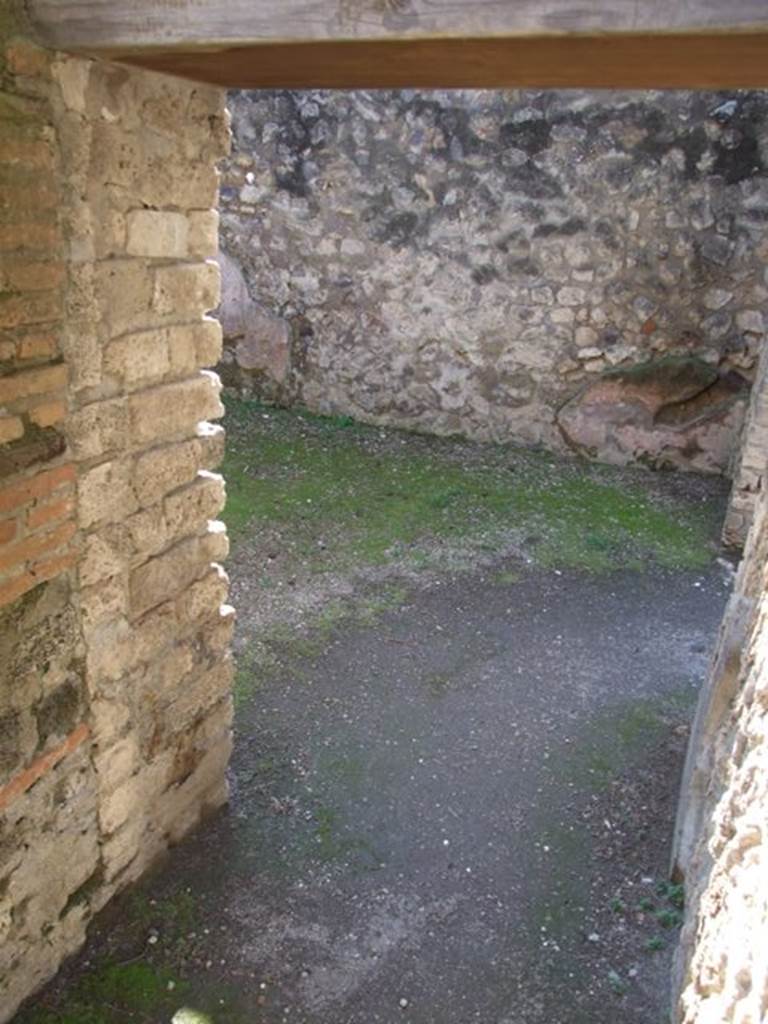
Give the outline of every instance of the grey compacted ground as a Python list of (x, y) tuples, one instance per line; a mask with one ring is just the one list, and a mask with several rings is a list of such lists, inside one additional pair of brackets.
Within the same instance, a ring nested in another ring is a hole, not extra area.
[(233, 561), (234, 592), (241, 597), (240, 676), (231, 805), (175, 850), (155, 877), (104, 913), (85, 952), (20, 1020), (37, 1024), (101, 1024), (210, 1021), (223, 1024), (656, 1024), (668, 1021), (668, 973), (683, 893), (667, 882), (669, 843), (688, 726), (730, 584), (729, 566), (714, 559), (703, 569), (648, 567), (597, 573), (542, 565), (513, 553), (479, 562), (475, 568), (400, 575), (377, 602), (371, 580), (346, 594), (347, 609), (292, 647), (289, 628), (272, 647), (268, 671), (249, 653), (254, 620), (248, 606), (256, 550), (244, 543)]

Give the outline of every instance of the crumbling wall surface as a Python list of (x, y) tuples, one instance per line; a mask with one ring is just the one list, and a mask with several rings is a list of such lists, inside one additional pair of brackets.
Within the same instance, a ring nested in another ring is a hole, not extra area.
[(766, 853), (766, 809), (768, 805), (768, 496), (764, 490), (759, 494), (756, 513), (730, 603), (723, 623), (708, 685), (704, 689), (693, 735), (679, 813), (676, 866), (684, 875), (686, 894), (686, 918), (677, 955), (675, 989), (680, 995), (675, 1019), (683, 1024), (755, 1024), (765, 1020), (768, 1009), (768, 857)]
[(231, 94), (235, 148), (224, 170), (222, 197), (224, 267), (225, 383), (273, 400), (424, 430), (569, 448), (606, 460), (727, 472), (736, 446), (757, 351), (764, 338), (768, 201), (768, 99), (761, 93), (329, 92)]
[(743, 547), (750, 527), (758, 494), (766, 485), (766, 477), (768, 473), (768, 346), (763, 345), (761, 351), (747, 415), (743, 430), (743, 437), (735, 464), (732, 489), (727, 513), (723, 528), (723, 540), (726, 545), (739, 548)]
[(155, 76), (47, 53), (27, 43), (4, 21), (0, 35), (0, 707), (0, 1021), (9, 1020), (19, 1002), (54, 972), (63, 957), (80, 945), (90, 916), (226, 795), (224, 772), (230, 746), (230, 667), (227, 651), (233, 613), (224, 605), (226, 534), (216, 518), (223, 501), (223, 480), (212, 471), (224, 450), (222, 429), (205, 421), (221, 414), (216, 375), (199, 370), (220, 357), (220, 327), (204, 314), (218, 303), (216, 162), (229, 142), (222, 92)]

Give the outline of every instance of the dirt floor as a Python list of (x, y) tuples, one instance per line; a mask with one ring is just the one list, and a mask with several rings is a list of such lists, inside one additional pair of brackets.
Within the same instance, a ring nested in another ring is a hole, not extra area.
[(668, 1021), (668, 972), (685, 893), (667, 881), (670, 835), (688, 726), (733, 574), (715, 542), (726, 495), (722, 482), (688, 476), (610, 470), (530, 452), (408, 435), (231, 402), (228, 465), (233, 601), (239, 611), (236, 738), (231, 806), (180, 847), (144, 886), (118, 899), (94, 925), (89, 946), (17, 1020), (19, 1024), (278, 1024), (661, 1024)]

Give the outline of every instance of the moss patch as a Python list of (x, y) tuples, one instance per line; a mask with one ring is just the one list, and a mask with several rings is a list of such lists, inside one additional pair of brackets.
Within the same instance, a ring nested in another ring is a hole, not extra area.
[(563, 766), (564, 777), (573, 779), (582, 784), (587, 783), (596, 790), (605, 788), (659, 745), (675, 726), (690, 720), (697, 696), (697, 690), (685, 687), (675, 691), (664, 697), (638, 698), (630, 704), (594, 717), (579, 744), (574, 746), (570, 763)]
[(180, 1004), (180, 999), (187, 987), (169, 971), (143, 962), (122, 964), (107, 964), (82, 977), (70, 993), (64, 1006), (54, 1009), (43, 1009), (22, 1015), (18, 1024), (113, 1024), (118, 1020), (152, 1024), (160, 1020), (168, 1020)]
[[(281, 410), (267, 409), (254, 402), (227, 399), (229, 446), (224, 466), (228, 495), (225, 517), (235, 541), (275, 526), (289, 539), (292, 556), (315, 572), (342, 571), (356, 565), (381, 565), (398, 560), (420, 564), (434, 542), (490, 551), (514, 542), (538, 565), (598, 572), (656, 564), (670, 568), (702, 568), (711, 562), (721, 510), (717, 503), (693, 503), (652, 494), (637, 475), (504, 446), (455, 444)], [(269, 587), (268, 567), (261, 585)]]
[(299, 677), (305, 669), (300, 662), (317, 658), (324, 651), (334, 634), (343, 627), (368, 627), (374, 625), (386, 611), (396, 608), (406, 600), (409, 590), (400, 584), (385, 584), (370, 593), (342, 599), (329, 600), (316, 614), (306, 617), (301, 627), (284, 624), (275, 624), (259, 632), (237, 656), (233, 692), (236, 707), (240, 707), (253, 697), (277, 671), (289, 669)]

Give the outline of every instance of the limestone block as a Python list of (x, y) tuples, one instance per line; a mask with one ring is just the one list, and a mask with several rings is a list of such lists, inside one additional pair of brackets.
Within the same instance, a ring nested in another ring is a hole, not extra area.
[[(192, 359), (192, 365), (196, 367), (212, 367), (220, 360), (222, 352), (222, 330), (220, 322), (210, 317), (204, 317), (202, 321), (191, 328), (188, 335), (194, 346), (194, 356), (183, 354), (184, 364), (184, 369), (187, 365), (187, 360)], [(179, 357), (177, 357), (178, 373), (182, 368)]]
[(197, 425), (200, 421), (221, 416), (224, 410), (219, 398), (220, 382), (217, 376), (207, 371), (203, 371), (188, 380), (149, 389), (132, 395), (129, 400), (134, 441), (141, 444), (179, 436), (188, 436), (195, 433)]
[(223, 735), (215, 745), (211, 745), (200, 761), (195, 771), (179, 786), (170, 788), (158, 802), (153, 816), (156, 827), (167, 837), (169, 844), (177, 843), (208, 813), (225, 803), (228, 797), (226, 778), (226, 769), (232, 750), (232, 737), (228, 733)]
[(235, 608), (230, 605), (224, 603), (218, 610), (217, 616), (207, 625), (203, 634), (203, 638), (207, 651), (214, 656), (225, 656), (230, 649), (236, 616)]
[(128, 696), (124, 691), (118, 695), (93, 692), (91, 697), (90, 710), (92, 736), (95, 745), (106, 747), (110, 746), (126, 735), (131, 723), (132, 714)]
[(140, 511), (125, 521), (132, 541), (134, 555), (131, 559), (131, 565), (146, 561), (148, 557), (156, 555), (163, 551), (174, 539), (169, 533), (163, 512), (163, 505), (159, 502), (154, 505)]
[(162, 773), (162, 766), (155, 764), (148, 765), (144, 764), (138, 772), (125, 779), (110, 792), (102, 793), (99, 805), (99, 821), (102, 834), (108, 837), (119, 828), (140, 808), (146, 806), (151, 795), (159, 789), (159, 777)]
[(221, 322), (211, 318), (204, 318), (203, 323), (196, 328), (195, 339), (198, 365), (204, 367), (212, 367), (221, 360), (223, 334)]
[(85, 529), (98, 524), (119, 521), (137, 509), (138, 503), (133, 487), (133, 474), (130, 460), (124, 459), (106, 462), (83, 473), (78, 480), (78, 515), (80, 526)]
[(213, 560), (208, 554), (204, 541), (197, 537), (192, 537), (180, 542), (164, 553), (133, 570), (130, 576), (129, 588), (131, 613), (138, 616), (173, 597), (197, 578), (202, 575), (205, 570), (207, 562)]
[(194, 210), (189, 213), (189, 255), (194, 258), (206, 259), (215, 257), (218, 251), (219, 219), (218, 211), (214, 209), (208, 210)]
[(154, 836), (149, 829), (145, 810), (138, 807), (122, 826), (102, 839), (102, 861), (104, 868), (106, 882), (109, 883), (119, 875), (123, 883), (129, 880), (123, 877), (126, 868), (136, 857), (140, 850), (152, 849), (152, 859), (166, 848), (160, 837)]
[(213, 309), (220, 303), (220, 275), (218, 266), (214, 261), (158, 267), (155, 271), (152, 301), (152, 309), (157, 313), (164, 316), (173, 315), (188, 318), (197, 313), (201, 315)]
[(94, 749), (93, 760), (99, 787), (102, 792), (113, 791), (141, 768), (141, 759), (138, 741), (136, 736), (132, 734), (123, 737), (112, 744), (99, 746)]
[(136, 495), (140, 504), (145, 507), (154, 504), (167, 493), (194, 479), (197, 474), (201, 451), (200, 445), (197, 439), (173, 444), (166, 444), (143, 453), (137, 458), (134, 468), (134, 486)]
[(144, 261), (133, 259), (102, 260), (95, 266), (95, 289), (98, 296), (102, 321), (106, 328), (108, 337), (113, 338), (123, 334), (152, 327), (156, 321), (151, 312), (153, 296), (153, 280), (149, 268)]
[(164, 500), (164, 508), (165, 518), (169, 535), (178, 537), (201, 530), (209, 520), (215, 519), (224, 506), (225, 492), (223, 476), (207, 471), (200, 471), (193, 483), (175, 492)]
[(186, 216), (177, 212), (140, 209), (129, 212), (126, 217), (127, 235), (126, 249), (129, 254), (138, 256), (172, 258), (185, 258), (189, 253), (190, 222)]
[(71, 414), (67, 422), (67, 434), (73, 457), (78, 460), (86, 460), (123, 450), (131, 444), (129, 413), (126, 400), (122, 398), (101, 402), (95, 402)]
[(87, 587), (83, 587), (80, 592), (80, 607), (85, 630), (89, 632), (100, 623), (121, 618), (127, 613), (127, 590), (125, 574), (121, 573), (100, 583)]
[(178, 620), (185, 625), (196, 623), (203, 619), (207, 619), (226, 599), (229, 581), (226, 572), (220, 564), (212, 564), (204, 576), (184, 591), (177, 600), (176, 605)]
[(60, 88), (65, 106), (79, 114), (84, 114), (86, 107), (86, 93), (91, 65), (89, 61), (77, 58), (64, 58), (54, 62), (51, 68), (52, 74)]
[(133, 553), (133, 547), (128, 530), (120, 523), (90, 533), (85, 539), (78, 568), (81, 585), (87, 587), (101, 582), (118, 574), (124, 570)]
[(127, 390), (132, 390), (160, 380), (169, 372), (171, 367), (169, 355), (168, 332), (160, 328), (128, 334), (111, 342), (104, 351), (103, 368), (105, 373), (116, 376)]
[(171, 370), (176, 377), (183, 374), (187, 375), (200, 368), (212, 366), (221, 358), (222, 333), (220, 323), (209, 317), (205, 317), (202, 321), (180, 327), (169, 328), (167, 334)]
[(118, 620), (101, 625), (88, 637), (87, 664), (92, 691), (100, 696), (109, 696), (114, 699), (108, 684), (131, 674), (140, 666), (148, 663), (171, 643), (179, 624), (173, 602), (167, 602), (152, 609), (137, 621)]
[(208, 559), (213, 562), (221, 562), (225, 561), (229, 553), (229, 540), (226, 529), (226, 525), (220, 521), (213, 520), (208, 523), (207, 533), (205, 539), (205, 549)]
[[(149, 665), (140, 683), (142, 699), (151, 702), (153, 706), (163, 706), (173, 700), (183, 682), (199, 661), (200, 657), (199, 645), (196, 638), (185, 642), (174, 642), (171, 648)], [(154, 723), (146, 723), (151, 725), (154, 730)]]

